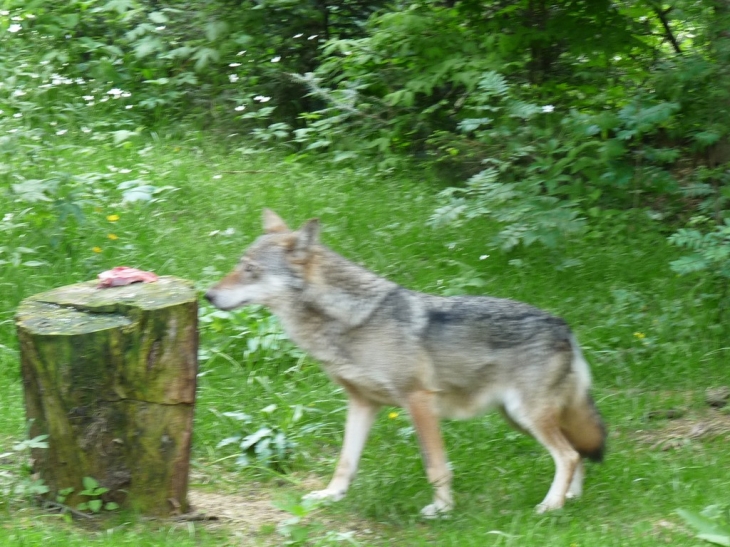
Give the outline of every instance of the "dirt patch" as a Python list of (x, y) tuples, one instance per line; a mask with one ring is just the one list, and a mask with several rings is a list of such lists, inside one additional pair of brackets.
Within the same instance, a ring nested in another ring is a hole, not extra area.
[[(335, 541), (361, 540), (365, 538), (370, 541), (382, 539), (377, 523), (338, 514), (332, 510), (330, 506), (324, 505), (296, 518), (295, 514), (278, 508), (274, 502), (282, 497), (275, 495), (262, 484), (253, 487), (249, 484), (245, 493), (237, 492), (233, 493), (196, 488), (191, 488), (187, 494), (193, 511), (173, 519), (180, 523), (192, 521), (210, 530), (219, 529), (233, 535), (239, 541), (236, 545), (277, 546), (301, 533), (310, 539), (325, 538)], [(323, 487), (323, 481), (317, 477), (300, 477), (298, 481), (298, 490), (309, 490)]]
[(191, 490), (188, 495), (189, 500), (193, 508), (193, 515), (202, 520), (232, 524), (238, 529), (249, 531), (258, 531), (263, 525), (270, 524), (275, 525), (291, 515), (275, 507), (269, 497), (260, 492), (245, 496), (241, 495)]
[(639, 441), (650, 445), (651, 449), (664, 450), (676, 449), (701, 440), (724, 437), (730, 442), (730, 414), (720, 410), (709, 409), (701, 412), (692, 413), (673, 419), (668, 415), (663, 427), (636, 431), (635, 436)]

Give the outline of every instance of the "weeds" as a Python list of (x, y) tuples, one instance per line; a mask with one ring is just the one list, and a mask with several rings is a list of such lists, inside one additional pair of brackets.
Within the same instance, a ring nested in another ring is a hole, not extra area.
[[(0, 446), (13, 446), (24, 432), (21, 380), (12, 317), (20, 299), (53, 287), (93, 278), (101, 271), (122, 263), (197, 280), (202, 290), (234, 265), (243, 249), (260, 233), (260, 211), (265, 205), (279, 210), (296, 223), (321, 215), (325, 244), (407, 287), (437, 293), (469, 292), (522, 299), (563, 316), (573, 325), (592, 365), (597, 401), (612, 433), (606, 465), (589, 467), (584, 497), (549, 519), (536, 519), (531, 509), (547, 488), (553, 463), (526, 437), (514, 434), (498, 417), (444, 424), (445, 443), (456, 475), (456, 514), (451, 521), (420, 525), (415, 516), (430, 496), (409, 417), (395, 409), (385, 409), (377, 421), (363, 456), (361, 470), (348, 497), (268, 536), (261, 531), (252, 542), (351, 543), (371, 544), (518, 545), (614, 544), (655, 545), (658, 540), (687, 541), (687, 534), (674, 514), (674, 507), (700, 507), (716, 503), (728, 482), (713, 470), (730, 464), (722, 439), (692, 439), (668, 451), (652, 450), (635, 442), (635, 431), (660, 425), (643, 421), (650, 410), (665, 408), (664, 398), (687, 400), (699, 411), (705, 387), (726, 383), (726, 341), (713, 318), (713, 301), (687, 278), (670, 275), (666, 265), (678, 255), (654, 221), (635, 221), (633, 236), (616, 239), (610, 229), (589, 239), (565, 241), (573, 265), (559, 269), (549, 250), (517, 246), (508, 257), (484, 248), (499, 229), (476, 217), (459, 226), (422, 228), (438, 204), (433, 180), (395, 171), (386, 177), (366, 168), (333, 170), (251, 149), (237, 152), (191, 135), (182, 141), (174, 132), (152, 136), (141, 134), (114, 146), (111, 136), (100, 139), (98, 148), (67, 133), (69, 148), (32, 151), (41, 161), (63, 165), (84, 218), (66, 217), (63, 230), (54, 228), (52, 201), (27, 202), (12, 191), (12, 170), (40, 180), (48, 178), (22, 153), (2, 157), (13, 169), (3, 175), (1, 190), (8, 199), (0, 200), (0, 277), (0, 374), (3, 404), (0, 408)], [(259, 308), (223, 313), (202, 304), (199, 390), (195, 424), (193, 488), (244, 492), (255, 482), (266, 497), (299, 496), (329, 480), (342, 440), (345, 398), (311, 360), (285, 338), (277, 321)], [(234, 545), (235, 524), (221, 532), (206, 532), (202, 523), (191, 533), (187, 527), (159, 529), (113, 510), (111, 518), (121, 522), (108, 537), (67, 530), (47, 521), (29, 524), (23, 499), (15, 495), (4, 504), (10, 518), (0, 526), (0, 540), (11, 546), (44, 544), (49, 536), (66, 545)], [(135, 179), (167, 190), (146, 201), (127, 201), (118, 185)], [(0, 457), (0, 472), (18, 476), (14, 457)], [(297, 537), (296, 525), (322, 524)], [(676, 527), (655, 529), (653, 524), (665, 519)], [(338, 529), (354, 531), (354, 535), (337, 537)], [(0, 484), (8, 488), (7, 477), (0, 473)], [(58, 248), (50, 239), (58, 233)], [(2, 456), (14, 450), (0, 447)]]

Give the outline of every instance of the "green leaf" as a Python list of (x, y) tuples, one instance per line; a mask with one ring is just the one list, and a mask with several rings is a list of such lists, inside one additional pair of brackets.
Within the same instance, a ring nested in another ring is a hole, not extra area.
[(500, 74), (494, 71), (489, 71), (482, 76), (478, 83), (478, 88), (487, 94), (501, 96), (506, 95), (509, 89), (506, 79)]
[(115, 502), (109, 502), (104, 505), (104, 509), (108, 511), (113, 511), (118, 509), (121, 507)]
[(241, 450), (246, 450), (259, 442), (268, 436), (272, 433), (271, 429), (267, 427), (262, 427), (256, 432), (245, 437), (240, 445)]
[(101, 8), (105, 11), (115, 11), (121, 15), (127, 11), (131, 10), (135, 8), (135, 0), (111, 0)]
[(130, 137), (137, 136), (137, 132), (126, 130), (119, 130), (113, 132), (113, 139), (115, 145), (119, 144), (129, 139)]
[(677, 512), (687, 523), (699, 532), (697, 537), (721, 546), (730, 547), (730, 528), (724, 527), (718, 523), (696, 513), (681, 509), (678, 509)]
[(219, 442), (216, 446), (216, 448), (220, 448), (233, 444), (237, 443), (241, 440), (241, 436), (231, 436), (233, 437), (229, 437), (225, 438)]
[(223, 36), (228, 33), (229, 26), (226, 22), (222, 21), (211, 21), (206, 25), (205, 30), (207, 39), (212, 42), (217, 40)]
[(95, 513), (98, 513), (102, 507), (103, 503), (101, 499), (95, 499), (88, 502), (88, 506), (91, 511)]
[(718, 545), (726, 547), (730, 547), (730, 531), (726, 534), (721, 534), (701, 533), (697, 535), (698, 538), (709, 542)]
[(168, 23), (169, 19), (163, 12), (159, 11), (154, 11), (149, 14), (149, 19), (153, 22), (157, 24), (163, 24)]
[(154, 53), (160, 52), (165, 50), (165, 47), (160, 39), (154, 36), (148, 36), (138, 41), (134, 48), (135, 54), (138, 60)]
[(82, 483), (85, 490), (89, 490), (93, 491), (95, 489), (100, 485), (98, 483), (94, 478), (90, 477), (85, 477), (82, 479)]
[(217, 50), (211, 48), (201, 47), (193, 54), (192, 58), (196, 60), (194, 67), (196, 71), (199, 71), (206, 67), (211, 61), (217, 62), (221, 56)]

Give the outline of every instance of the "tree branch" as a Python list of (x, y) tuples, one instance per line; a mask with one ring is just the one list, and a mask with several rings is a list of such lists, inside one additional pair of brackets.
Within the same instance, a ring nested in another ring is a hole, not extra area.
[(676, 39), (670, 27), (669, 22), (667, 18), (667, 14), (671, 11), (672, 7), (665, 10), (662, 10), (651, 2), (651, 6), (657, 16), (660, 20), (664, 29), (666, 37), (668, 38), (677, 54), (683, 54), (679, 44)]

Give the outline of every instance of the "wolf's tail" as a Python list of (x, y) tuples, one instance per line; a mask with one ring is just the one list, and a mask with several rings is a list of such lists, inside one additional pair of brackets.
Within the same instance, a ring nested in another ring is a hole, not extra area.
[(591, 381), (589, 367), (576, 340), (572, 337), (571, 342), (573, 353), (572, 368), (577, 377), (577, 392), (571, 404), (564, 410), (561, 422), (561, 429), (566, 437), (579, 454), (594, 461), (602, 461), (604, 455), (607, 435), (606, 428), (602, 419), (589, 392)]

